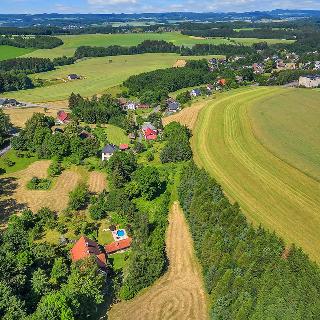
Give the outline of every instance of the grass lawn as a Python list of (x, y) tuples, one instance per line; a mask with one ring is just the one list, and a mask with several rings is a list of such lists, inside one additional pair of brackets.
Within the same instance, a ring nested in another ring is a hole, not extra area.
[(98, 235), (98, 239), (99, 244), (103, 245), (111, 243), (114, 241), (112, 234), (110, 230), (106, 231), (104, 231), (104, 230), (109, 228), (110, 224), (111, 223), (107, 220), (102, 220), (99, 228)]
[[(237, 201), (250, 221), (257, 225), (261, 224), (269, 229), (274, 230), (289, 243), (294, 243), (304, 248), (311, 258), (319, 262), (320, 258), (319, 248), (320, 244), (319, 230), (320, 226), (320, 182), (295, 167), (299, 165), (298, 159), (305, 168), (316, 168), (319, 154), (319, 99), (316, 95), (320, 93), (298, 89), (288, 89), (276, 87), (261, 87), (259, 88), (246, 88), (221, 94), (205, 106), (199, 115), (192, 140), (195, 161), (204, 168), (221, 183), (225, 191), (231, 199)], [(282, 160), (285, 155), (289, 155), (291, 159)], [(268, 149), (267, 142), (274, 150)], [(277, 141), (277, 145), (273, 146), (273, 141)], [(256, 131), (260, 130), (257, 136)]]
[[(0, 157), (0, 168), (6, 169), (6, 173), (13, 173), (24, 169), (34, 162), (37, 161), (37, 157), (23, 158), (19, 158), (16, 156), (16, 152), (13, 150), (9, 150), (4, 156)], [(14, 166), (8, 166), (5, 160), (6, 159), (8, 159), (14, 162)]]
[(0, 45), (0, 61), (3, 60), (15, 58), (24, 55), (29, 54), (35, 50), (31, 48), (20, 48), (4, 45)]
[[(114, 87), (120, 84), (130, 76), (136, 74), (173, 66), (177, 59), (184, 58), (174, 54), (144, 54), (142, 55), (124, 56), (93, 58), (80, 61), (73, 65), (65, 66), (59, 68), (53, 71), (36, 74), (31, 77), (51, 80), (50, 79), (66, 78), (68, 74), (76, 74), (80, 75), (84, 78), (79, 80), (55, 83), (49, 86), (41, 87), (32, 89), (6, 93), (1, 96), (3, 96), (15, 98), (22, 101), (35, 102), (47, 102), (61, 100), (66, 100), (72, 92), (79, 93), (84, 96), (88, 97), (96, 94), (108, 92), (109, 87), (113, 93)], [(201, 57), (186, 57), (186, 59), (196, 59)]]
[(108, 260), (113, 264), (113, 268), (115, 271), (123, 269), (125, 265), (127, 257), (128, 259), (130, 252), (131, 251), (127, 251), (127, 252), (120, 253), (116, 253), (109, 256), (108, 255)]
[(129, 143), (129, 139), (124, 130), (118, 127), (113, 125), (108, 124), (106, 125), (105, 125), (104, 129), (107, 135), (107, 138), (110, 143), (117, 145), (123, 144), (127, 144)]

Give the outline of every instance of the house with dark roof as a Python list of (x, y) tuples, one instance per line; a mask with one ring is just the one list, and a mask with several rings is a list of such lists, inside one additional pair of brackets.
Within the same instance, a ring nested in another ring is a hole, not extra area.
[(132, 242), (132, 238), (128, 237), (128, 238), (117, 241), (112, 242), (111, 244), (105, 245), (105, 250), (108, 255), (121, 251), (127, 250), (131, 246)]
[(167, 108), (169, 112), (175, 112), (179, 111), (180, 107), (180, 104), (176, 101), (169, 101), (167, 105)]
[(76, 80), (81, 79), (79, 78), (81, 77), (76, 74), (69, 74), (68, 76), (68, 80)]
[(1, 98), (0, 99), (0, 107), (14, 107), (22, 105), (23, 104), (19, 102), (15, 99)]
[(190, 94), (192, 97), (196, 97), (201, 96), (201, 90), (198, 88), (194, 88), (196, 89), (192, 89), (190, 92)]
[(70, 114), (65, 112), (66, 111), (60, 110), (57, 114), (57, 118), (56, 122), (59, 124), (65, 124), (69, 122), (70, 120)]
[(73, 247), (70, 251), (72, 261), (74, 262), (85, 259), (91, 256), (95, 257), (97, 263), (100, 268), (105, 269), (106, 269), (106, 266), (107, 260), (105, 252), (102, 251), (99, 246), (96, 242), (84, 236), (81, 236), (79, 240), (75, 243)]
[(118, 149), (117, 146), (116, 146), (112, 144), (108, 144), (103, 148), (102, 153), (102, 161), (108, 160), (106, 161), (108, 161), (117, 150)]

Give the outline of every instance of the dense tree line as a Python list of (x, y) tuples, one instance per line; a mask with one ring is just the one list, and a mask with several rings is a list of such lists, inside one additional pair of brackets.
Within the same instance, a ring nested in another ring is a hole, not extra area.
[(59, 66), (70, 65), (75, 63), (76, 59), (77, 58), (73, 57), (61, 56), (63, 57), (58, 57), (53, 59), (52, 62), (54, 66)]
[(15, 47), (24, 48), (50, 49), (57, 47), (63, 44), (63, 41), (59, 38), (55, 37), (43, 36), (28, 37), (16, 36), (9, 36), (3, 37), (5, 36), (0, 36), (0, 45), (7, 45)]
[(160, 158), (162, 163), (173, 162), (177, 162), (190, 160), (192, 157), (192, 152), (189, 140), (191, 137), (191, 131), (186, 127), (182, 125), (177, 122), (172, 122), (166, 126), (163, 132), (163, 138), (166, 142), (165, 146), (161, 151)]
[(36, 113), (25, 123), (25, 128), (21, 130), (19, 136), (12, 138), (12, 147), (16, 150), (35, 152), (39, 158), (50, 159), (54, 157), (60, 159), (66, 157), (70, 157), (73, 162), (77, 163), (86, 158), (92, 156), (96, 156), (100, 147), (98, 139), (93, 137), (82, 139), (80, 135), (83, 129), (74, 122), (70, 122), (66, 127), (63, 133), (59, 132), (53, 134), (51, 128), (54, 126), (55, 122), (53, 118), (40, 113)]
[(2, 146), (5, 141), (6, 137), (7, 138), (9, 131), (12, 126), (10, 122), (10, 120), (9, 116), (4, 113), (3, 110), (0, 110), (0, 146)]
[(285, 250), (284, 242), (273, 233), (266, 231), (262, 227), (254, 228), (248, 223), (237, 204), (232, 205), (224, 195), (220, 186), (203, 170), (198, 169), (192, 162), (184, 168), (179, 189), (180, 200), (190, 226), (195, 245), (196, 252), (202, 266), (206, 289), (209, 295), (211, 308), (211, 318), (224, 320), (278, 319), (317, 319), (320, 315), (320, 271), (318, 266), (309, 260), (302, 250), (293, 246)]
[(131, 76), (124, 83), (125, 87), (127, 87), (130, 94), (139, 97), (142, 101), (150, 103), (158, 102), (166, 98), (169, 92), (173, 92), (183, 88), (204, 84), (214, 80), (215, 78), (215, 74), (209, 72), (207, 60), (202, 60), (198, 62), (188, 62), (185, 68), (174, 68), (162, 69)]
[(275, 39), (289, 39), (293, 40), (296, 39), (297, 31), (282, 29), (265, 28), (261, 29), (260, 28), (256, 28), (252, 30), (234, 30), (233, 26), (226, 28), (200, 29), (202, 30), (183, 30), (182, 34), (191, 36), (202, 37), (217, 37), (240, 38), (246, 38)]
[(170, 42), (154, 40), (146, 40), (136, 46), (132, 46), (128, 47), (115, 45), (106, 47), (98, 47), (82, 46), (76, 49), (75, 56), (78, 59), (86, 57), (99, 57), (106, 56), (129, 55), (133, 55), (147, 53), (177, 53), (180, 51), (180, 47), (176, 46)]
[(29, 57), (27, 58), (17, 58), (0, 61), (0, 72), (17, 71), (17, 72), (30, 73), (36, 73), (49, 71), (54, 69), (54, 65), (52, 61), (50, 59), (44, 58), (37, 58)]
[(34, 86), (31, 79), (25, 74), (21, 73), (7, 72), (1, 72), (0, 70), (0, 93), (11, 91), (14, 91), (28, 89), (33, 88)]
[(100, 273), (95, 260), (90, 258), (70, 265), (69, 247), (65, 245), (52, 245), (45, 242), (37, 242), (43, 232), (48, 229), (54, 229), (57, 224), (57, 216), (48, 209), (44, 208), (34, 214), (28, 210), (22, 212), (20, 216), (15, 215), (11, 216), (6, 229), (1, 231), (0, 256), (0, 317), (5, 320), (44, 319), (63, 319), (67, 320), (78, 319), (85, 319), (96, 311), (96, 306), (103, 302), (103, 292), (105, 285), (105, 276)]
[(124, 127), (126, 119), (125, 113), (119, 106), (117, 100), (113, 98), (107, 94), (100, 97), (101, 98), (94, 97), (90, 99), (81, 97), (79, 94), (71, 94), (69, 101), (69, 106), (72, 112), (73, 116), (87, 123), (94, 124), (92, 123), (104, 124), (108, 123), (116, 125), (120, 127)]

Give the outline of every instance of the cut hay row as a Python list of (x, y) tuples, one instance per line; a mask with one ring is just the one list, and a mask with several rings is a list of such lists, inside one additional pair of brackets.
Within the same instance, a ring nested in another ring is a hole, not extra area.
[(183, 110), (179, 112), (164, 118), (163, 119), (163, 124), (166, 125), (174, 121), (176, 121), (184, 125), (185, 125), (191, 129), (193, 129), (196, 123), (198, 116), (199, 113), (205, 105), (206, 105), (207, 101), (200, 101), (193, 104), (189, 107), (184, 108)]
[(100, 172), (91, 172), (89, 176), (88, 182), (89, 190), (92, 194), (93, 193), (97, 194), (102, 192), (107, 187), (107, 183), (105, 174)]
[(54, 183), (53, 187), (49, 190), (31, 190), (27, 189), (26, 184), (35, 176), (41, 178), (47, 177), (47, 170), (50, 164), (50, 161), (38, 161), (31, 165), (26, 169), (21, 171), (14, 176), (18, 179), (18, 186), (13, 194), (13, 198), (19, 203), (24, 205), (34, 211), (36, 211), (43, 207), (47, 207), (58, 212), (66, 208), (69, 200), (69, 192), (73, 190), (79, 182), (81, 178), (81, 176), (70, 170), (63, 171)]
[(204, 320), (208, 319), (207, 303), (198, 264), (194, 255), (193, 244), (188, 227), (181, 209), (178, 203), (175, 203), (169, 217), (169, 226), (167, 234), (167, 252), (169, 260), (169, 270), (157, 283), (132, 300), (126, 302), (122, 302), (113, 306), (109, 314), (109, 320), (123, 319), (140, 320)]
[(316, 181), (277, 157), (264, 147), (254, 136), (248, 114), (249, 108), (268, 98), (281, 94), (287, 89), (277, 88), (252, 88), (225, 94), (208, 104), (201, 112), (196, 126), (192, 143), (196, 162), (210, 172), (221, 184), (231, 199), (238, 201), (249, 219), (256, 224), (261, 224), (266, 227), (276, 231), (289, 242), (293, 242), (304, 248), (314, 260), (320, 261), (320, 254), (318, 249), (320, 244), (319, 230), (320, 226), (320, 184)]

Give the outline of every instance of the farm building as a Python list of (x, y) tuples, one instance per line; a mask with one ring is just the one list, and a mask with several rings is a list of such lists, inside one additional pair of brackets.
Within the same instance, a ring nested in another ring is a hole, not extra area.
[(82, 237), (78, 240), (70, 251), (72, 261), (74, 262), (87, 258), (91, 256), (95, 256), (96, 260), (97, 263), (99, 267), (105, 269), (107, 260), (105, 253), (101, 251), (98, 244), (90, 239), (84, 236), (80, 236)]
[(299, 79), (299, 86), (309, 88), (316, 88), (320, 86), (320, 75), (312, 75), (308, 76), (301, 76)]
[(0, 98), (0, 107), (14, 107), (22, 105), (21, 103), (14, 99)]
[(103, 148), (102, 153), (102, 161), (108, 160), (106, 161), (108, 161), (117, 150), (118, 149), (117, 146), (116, 146), (112, 144), (108, 144)]
[(57, 118), (56, 122), (59, 124), (65, 124), (69, 122), (70, 120), (70, 114), (65, 112), (66, 111), (60, 110), (57, 114)]
[(81, 78), (81, 77), (76, 74), (69, 74), (68, 76), (68, 80), (77, 80)]
[(128, 238), (117, 241), (112, 242), (112, 243), (105, 246), (105, 250), (108, 255), (121, 251), (127, 250), (131, 246), (132, 242), (132, 240), (130, 237), (126, 237)]

